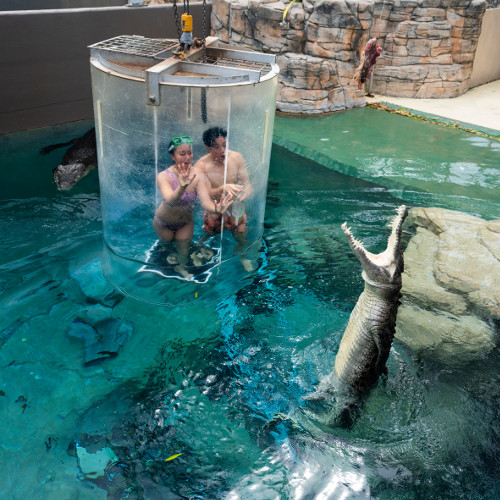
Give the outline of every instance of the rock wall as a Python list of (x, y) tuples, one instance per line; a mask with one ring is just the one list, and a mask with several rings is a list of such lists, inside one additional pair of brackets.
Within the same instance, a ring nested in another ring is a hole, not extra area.
[(285, 112), (314, 114), (357, 107), (365, 105), (364, 93), (351, 81), (365, 44), (373, 36), (384, 49), (374, 69), (372, 91), (385, 95), (424, 98), (441, 98), (458, 96), (467, 90), (483, 16), (487, 6), (486, 0), (311, 0), (295, 1), (290, 7), (283, 22), (284, 12), (290, 1), (254, 0), (213, 0), (211, 17), (212, 33), (224, 42), (276, 54), (281, 71), (277, 109)]
[(419, 353), (426, 354), (448, 364), (460, 363), (479, 358), (492, 350), (497, 343), (500, 324), (500, 220), (488, 221), (462, 213), (438, 208), (412, 208), (405, 223), (405, 230), (414, 233), (405, 251), (405, 270), (403, 276), (402, 298), (397, 320), (396, 337), (409, 345)]

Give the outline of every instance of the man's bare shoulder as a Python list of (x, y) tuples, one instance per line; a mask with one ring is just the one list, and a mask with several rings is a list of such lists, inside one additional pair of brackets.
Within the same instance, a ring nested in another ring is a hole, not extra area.
[(244, 156), (243, 158), (242, 154), (236, 151), (230, 150), (228, 153), (228, 162), (232, 165), (240, 167), (245, 165)]
[(228, 152), (231, 159), (237, 160), (238, 161), (242, 161), (244, 160), (242, 154), (238, 152), (233, 150), (229, 150)]
[(211, 162), (208, 154), (199, 159), (194, 165), (195, 170), (206, 174), (209, 168), (210, 168)]

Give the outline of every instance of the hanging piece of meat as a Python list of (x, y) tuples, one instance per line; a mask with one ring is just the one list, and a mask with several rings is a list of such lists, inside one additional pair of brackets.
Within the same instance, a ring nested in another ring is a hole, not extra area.
[(377, 43), (376, 38), (371, 38), (367, 43), (364, 49), (362, 57), (362, 61), (356, 70), (354, 74), (353, 79), (358, 80), (358, 88), (362, 89), (363, 85), (369, 78), (372, 72), (377, 59), (381, 55), (382, 49)]

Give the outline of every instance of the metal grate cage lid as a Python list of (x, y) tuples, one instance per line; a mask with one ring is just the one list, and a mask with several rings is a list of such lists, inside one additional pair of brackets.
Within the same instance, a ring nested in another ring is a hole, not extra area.
[(235, 68), (259, 71), (261, 75), (269, 73), (272, 69), (272, 67), (269, 63), (257, 61), (250, 61), (246, 60), (227, 57), (207, 56), (207, 64), (222, 66), (229, 68)]
[(170, 39), (156, 39), (146, 38), (142, 36), (134, 35), (121, 35), (89, 46), (90, 48), (125, 54), (148, 57), (158, 57), (170, 51), (178, 46), (178, 42)]
[(103, 71), (112, 72), (122, 77), (143, 80), (147, 87), (147, 105), (160, 106), (161, 85), (174, 85), (212, 87), (223, 85), (241, 85), (252, 84), (273, 78), (279, 73), (275, 55), (246, 50), (220, 43), (217, 37), (207, 37), (205, 47), (194, 46), (184, 53), (179, 51), (180, 46), (177, 40), (167, 39), (151, 39), (135, 35), (121, 35), (89, 46), (91, 50), (91, 64)]

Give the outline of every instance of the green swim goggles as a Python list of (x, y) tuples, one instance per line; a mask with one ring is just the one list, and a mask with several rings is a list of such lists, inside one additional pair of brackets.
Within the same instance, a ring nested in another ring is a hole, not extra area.
[(193, 142), (192, 138), (188, 136), (179, 136), (181, 137), (176, 137), (172, 138), (170, 147), (169, 148), (169, 152), (171, 152), (178, 146), (182, 144), (192, 144)]

